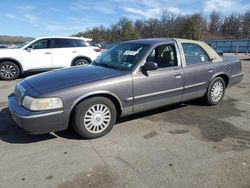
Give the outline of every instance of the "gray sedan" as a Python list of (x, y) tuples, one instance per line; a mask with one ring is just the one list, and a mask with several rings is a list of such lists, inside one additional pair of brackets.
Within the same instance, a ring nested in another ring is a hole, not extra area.
[(16, 85), (15, 92), (10, 95), (8, 101), (10, 110), (14, 119), (20, 127), (32, 134), (40, 134), (67, 129), (69, 125), (72, 125), (76, 132), (84, 138), (96, 138), (107, 134), (112, 128), (118, 118), (151, 109), (157, 108), (162, 106), (198, 98), (203, 98), (208, 105), (216, 105), (222, 100), (226, 88), (234, 85), (240, 82), (243, 77), (240, 60), (233, 58), (222, 58), (216, 52), (203, 42), (180, 39), (144, 39), (124, 42), (108, 50), (89, 65), (51, 71), (27, 78), (20, 82)]

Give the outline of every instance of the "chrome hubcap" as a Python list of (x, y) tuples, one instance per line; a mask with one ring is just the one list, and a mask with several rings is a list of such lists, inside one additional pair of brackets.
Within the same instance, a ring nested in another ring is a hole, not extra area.
[(16, 69), (11, 65), (7, 65), (9, 64), (5, 65), (2, 66), (0, 71), (2, 76), (6, 78), (10, 78), (14, 77), (16, 73)]
[(211, 92), (211, 96), (212, 100), (216, 102), (220, 100), (223, 94), (223, 88), (224, 90), (223, 85), (221, 82), (215, 82), (212, 88)]
[(111, 118), (111, 113), (109, 109), (106, 105), (102, 104), (96, 104), (88, 109), (84, 116), (84, 125), (87, 130), (92, 133), (96, 133), (94, 134), (100, 133), (105, 130), (108, 126), (110, 122)]

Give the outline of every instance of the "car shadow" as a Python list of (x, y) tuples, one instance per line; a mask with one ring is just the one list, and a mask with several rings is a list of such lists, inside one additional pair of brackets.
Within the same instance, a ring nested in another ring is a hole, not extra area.
[(1, 140), (8, 143), (15, 144), (25, 144), (37, 142), (41, 142), (42, 141), (56, 138), (57, 137), (51, 134), (35, 135), (30, 135), (28, 134), (15, 123), (8, 108), (6, 107), (0, 111), (0, 140)]
[[(8, 143), (17, 144), (26, 144), (30, 143), (39, 142), (52, 139), (59, 137), (66, 139), (75, 140), (83, 140), (79, 135), (75, 133), (71, 125), (69, 127), (67, 130), (56, 132), (52, 134), (48, 133), (49, 134), (37, 135), (30, 135), (20, 128), (18, 126), (14, 121), (8, 108), (3, 108), (0, 112), (0, 140), (1, 140)], [(115, 126), (119, 126), (126, 122), (130, 121), (165, 112), (188, 106), (204, 106), (205, 104), (200, 100), (193, 100), (195, 101), (190, 101), (186, 103), (177, 104), (163, 107), (148, 111), (139, 113), (118, 119)]]

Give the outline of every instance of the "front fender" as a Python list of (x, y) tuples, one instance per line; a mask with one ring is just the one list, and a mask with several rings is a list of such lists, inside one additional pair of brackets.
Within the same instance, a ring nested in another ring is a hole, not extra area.
[(122, 110), (123, 110), (123, 106), (121, 101), (117, 95), (109, 91), (103, 90), (99, 90), (101, 91), (96, 91), (88, 93), (85, 94), (79, 97), (75, 100), (71, 106), (71, 111), (75, 106), (76, 104), (80, 102), (80, 101), (92, 96), (99, 95), (109, 95), (115, 98), (116, 98), (120, 105), (121, 109)]

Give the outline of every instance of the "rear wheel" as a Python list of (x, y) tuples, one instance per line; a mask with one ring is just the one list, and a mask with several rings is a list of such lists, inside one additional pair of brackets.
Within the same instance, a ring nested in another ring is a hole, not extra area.
[(0, 78), (4, 80), (14, 80), (19, 77), (20, 73), (20, 69), (19, 68), (15, 63), (11, 62), (2, 62), (0, 65)]
[(89, 139), (93, 138), (97, 138), (103, 136), (109, 132), (112, 128), (115, 123), (117, 114), (116, 109), (112, 101), (104, 97), (94, 97), (86, 100), (82, 102), (75, 107), (75, 111), (73, 119), (73, 127), (74, 129), (81, 137)]
[(225, 90), (225, 83), (223, 79), (224, 78), (219, 77), (216, 77), (210, 84), (208, 88), (208, 90), (205, 97), (206, 101), (209, 105), (215, 105), (219, 103), (220, 103), (224, 96)]
[(90, 63), (88, 60), (81, 58), (82, 59), (78, 59), (73, 62), (73, 66), (79, 66), (91, 64)]

